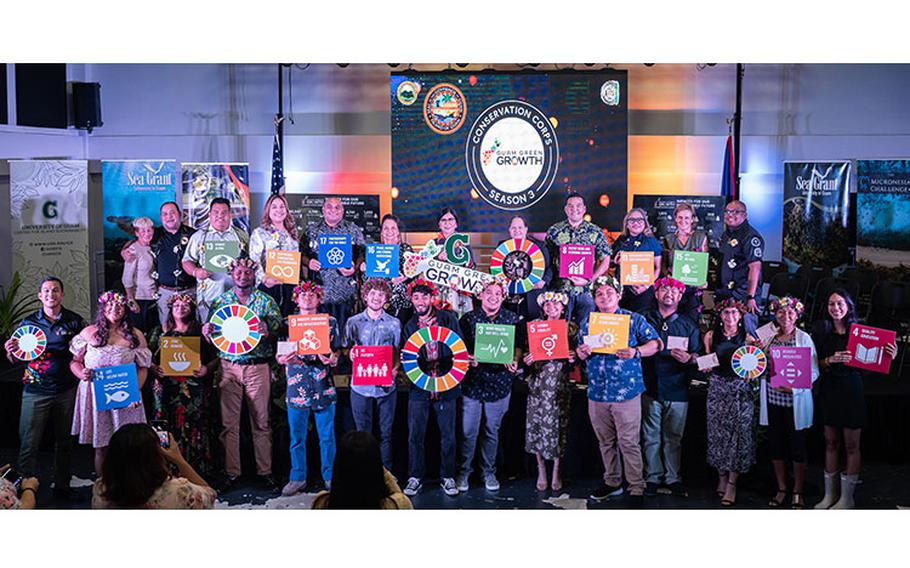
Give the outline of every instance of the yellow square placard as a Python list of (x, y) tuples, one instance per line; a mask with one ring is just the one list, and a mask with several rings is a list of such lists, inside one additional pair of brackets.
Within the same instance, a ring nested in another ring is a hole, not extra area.
[(630, 316), (623, 314), (611, 314), (592, 312), (589, 316), (588, 338), (584, 342), (593, 346), (592, 353), (614, 354), (617, 350), (627, 348), (629, 335), (630, 321)]
[(623, 251), (620, 259), (621, 285), (652, 285), (654, 282), (654, 255), (653, 251), (643, 252), (635, 252)]
[(266, 254), (266, 265), (265, 272), (267, 276), (288, 284), (296, 284), (299, 282), (301, 254), (295, 251), (269, 250)]
[(201, 365), (201, 344), (200, 337), (161, 337), (160, 365), (165, 376), (191, 376)]

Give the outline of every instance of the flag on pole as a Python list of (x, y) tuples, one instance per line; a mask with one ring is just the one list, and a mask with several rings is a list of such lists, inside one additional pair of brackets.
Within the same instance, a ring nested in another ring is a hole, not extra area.
[(284, 117), (280, 115), (276, 115), (274, 119), (275, 129), (273, 144), (273, 152), (272, 171), (270, 189), (272, 194), (280, 194), (284, 193), (285, 185), (285, 180), (283, 170), (283, 149), (281, 144), (282, 124)]
[(736, 194), (736, 179), (733, 150), (733, 142), (732, 135), (728, 133), (728, 136), (725, 147), (723, 169), (721, 185), (721, 196), (725, 197), (727, 203), (739, 197)]

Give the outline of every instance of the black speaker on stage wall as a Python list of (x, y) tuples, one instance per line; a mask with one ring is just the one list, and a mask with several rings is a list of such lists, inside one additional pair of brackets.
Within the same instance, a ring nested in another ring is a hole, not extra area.
[(72, 82), (72, 91), (73, 113), (74, 117), (73, 124), (77, 129), (87, 129), (90, 134), (92, 129), (103, 125), (101, 114), (100, 89), (100, 83), (92, 83)]

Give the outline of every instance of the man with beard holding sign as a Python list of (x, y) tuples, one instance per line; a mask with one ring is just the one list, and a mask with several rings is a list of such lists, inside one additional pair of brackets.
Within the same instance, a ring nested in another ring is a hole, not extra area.
[[(440, 466), (443, 491), (448, 495), (453, 496), (458, 494), (455, 481), (456, 455), (456, 412), (457, 400), (461, 393), (460, 385), (442, 392), (429, 392), (412, 384), (409, 393), (408, 418), (408, 474), (409, 478), (404, 491), (405, 495), (414, 496), (420, 491), (425, 470), (424, 444), (430, 408), (435, 412), (441, 440), (441, 455)], [(437, 292), (436, 285), (418, 278), (409, 287), (409, 295), (415, 313), (405, 324), (402, 336), (402, 345), (419, 329), (434, 326), (444, 327), (462, 335), (458, 320), (454, 312), (435, 306)], [(418, 363), (423, 371), (434, 377), (445, 374), (452, 366), (452, 352), (443, 353), (444, 344), (437, 341), (429, 341), (420, 349)]]

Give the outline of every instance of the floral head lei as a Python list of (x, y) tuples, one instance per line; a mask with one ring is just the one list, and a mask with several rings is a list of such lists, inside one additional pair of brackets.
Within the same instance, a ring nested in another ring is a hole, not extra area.
[(167, 303), (168, 308), (171, 308), (175, 303), (179, 301), (191, 304), (195, 307), (197, 303), (196, 299), (193, 295), (185, 293), (179, 293), (175, 294), (168, 298)]
[(504, 297), (509, 294), (509, 286), (510, 282), (508, 278), (503, 274), (497, 274), (490, 279), (484, 282), (483, 287), (484, 291), (490, 284), (494, 284), (500, 287)]
[(670, 277), (664, 277), (655, 281), (654, 285), (655, 291), (663, 287), (671, 287), (681, 291), (685, 292), (686, 288), (685, 284), (680, 281)]
[(324, 292), (321, 286), (313, 282), (307, 281), (299, 283), (294, 289), (292, 293), (292, 299), (295, 303), (300, 296), (305, 293), (315, 293), (321, 300), (324, 296)]
[(720, 302), (716, 304), (716, 309), (718, 314), (726, 309), (733, 308), (737, 309), (741, 314), (745, 313), (746, 309), (745, 305), (741, 302), (732, 298), (727, 298)]
[(100, 304), (106, 304), (111, 302), (118, 303), (125, 306), (128, 302), (128, 299), (123, 295), (117, 292), (110, 291), (106, 291), (99, 297), (98, 302)]
[(562, 293), (553, 291), (547, 291), (537, 297), (537, 304), (541, 307), (548, 302), (560, 302), (563, 306), (567, 306), (568, 302), (568, 296)]
[(257, 262), (250, 258), (244, 257), (235, 259), (230, 263), (229, 268), (229, 272), (233, 272), (234, 268), (241, 267), (247, 268), (253, 270), (257, 270), (259, 266)]
[(407, 295), (410, 296), (418, 286), (421, 287), (425, 287), (429, 289), (432, 296), (437, 297), (438, 295), (438, 289), (436, 285), (431, 282), (421, 278), (417, 278), (408, 284), (407, 289)]
[(784, 308), (791, 308), (796, 312), (797, 317), (801, 317), (805, 310), (804, 304), (796, 298), (791, 296), (785, 296), (771, 301), (771, 311), (775, 313)]
[(604, 286), (608, 286), (614, 289), (617, 293), (621, 293), (622, 287), (619, 281), (615, 277), (611, 276), (601, 276), (596, 278), (593, 283), (592, 292), (596, 294), (598, 289)]
[(365, 280), (361, 288), (361, 295), (365, 298), (371, 290), (378, 290), (384, 293), (388, 297), (390, 297), (392, 293), (391, 286), (387, 280), (379, 278), (370, 278)]

